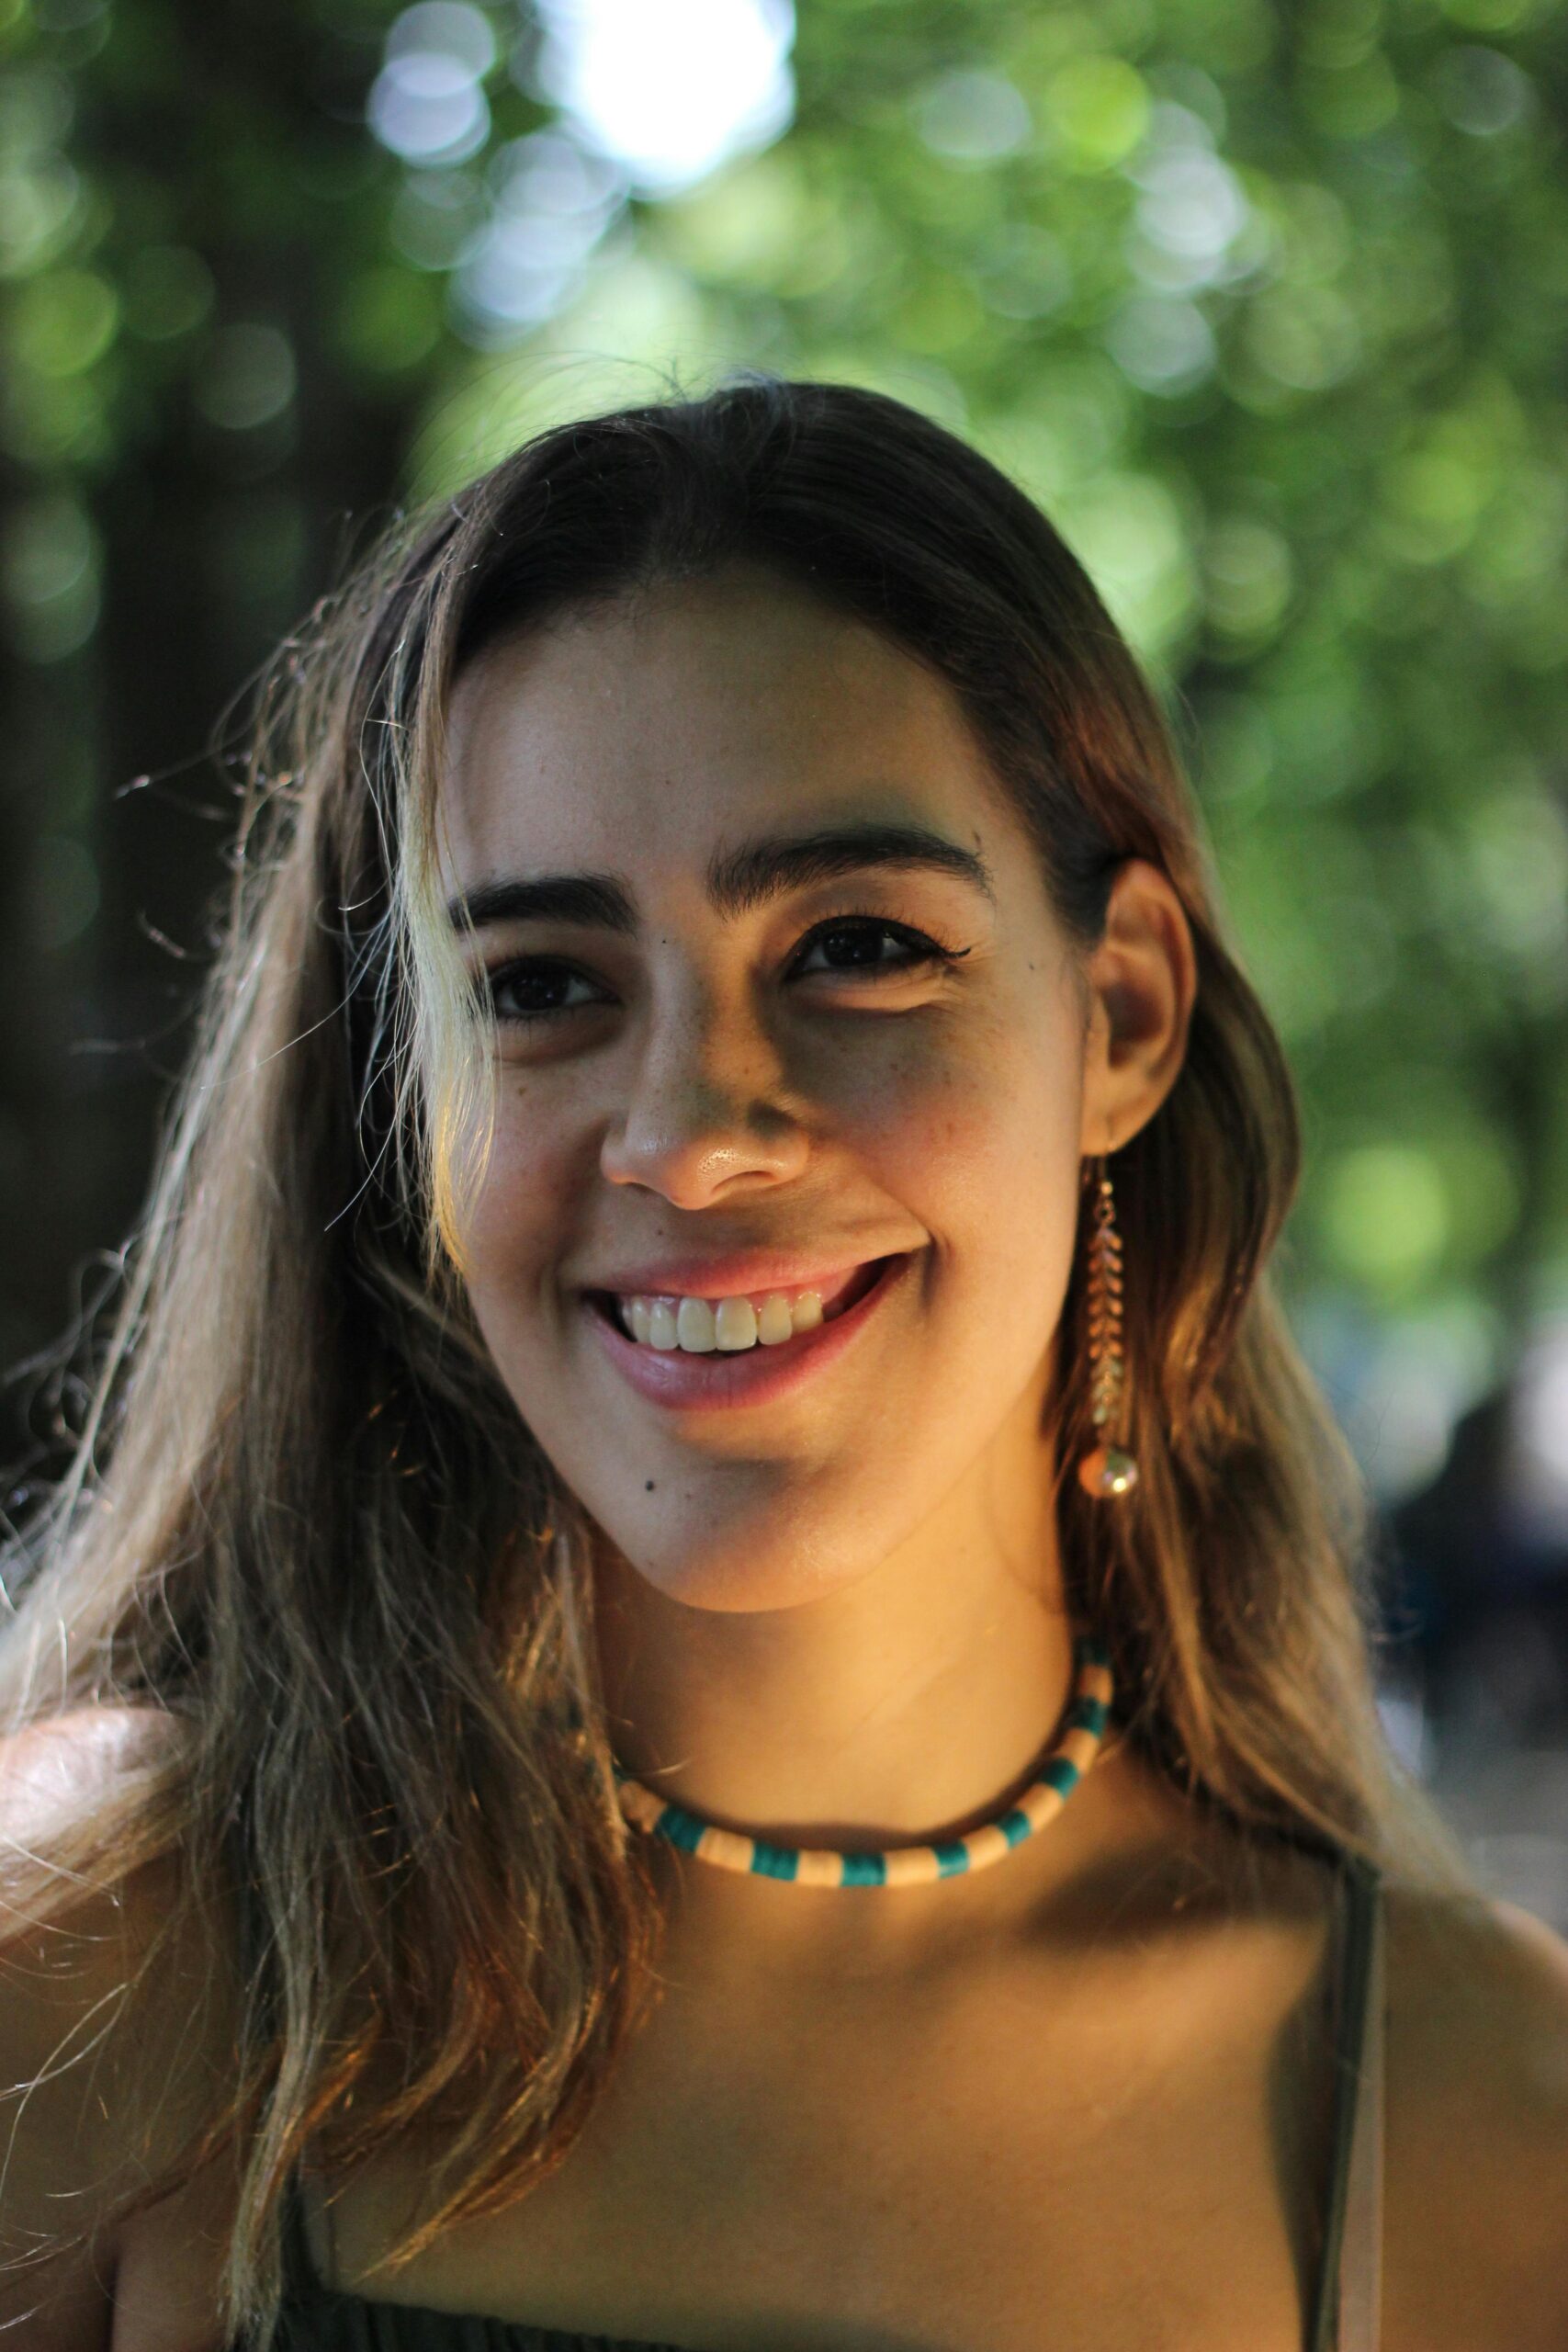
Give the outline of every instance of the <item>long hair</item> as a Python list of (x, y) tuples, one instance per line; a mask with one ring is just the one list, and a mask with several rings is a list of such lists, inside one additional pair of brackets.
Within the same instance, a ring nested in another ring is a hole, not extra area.
[(1063, 1307), (1055, 1484), (1068, 1605), (1110, 1642), (1125, 1735), (1179, 1788), (1252, 1836), (1328, 1839), (1431, 1881), (1460, 1877), (1458, 1849), (1388, 1749), (1375, 1705), (1372, 1513), (1358, 1468), (1290, 1334), (1266, 1267), (1299, 1181), (1299, 1113), (1278, 1037), (1226, 941), (1197, 814), (1156, 698), (1083, 569), (1040, 510), (961, 440), (889, 398), (836, 385), (742, 377), (700, 397), (625, 410), (546, 432), (436, 508), (401, 518), (283, 649), (258, 685), (221, 946), (71, 1469), (2, 1562), (15, 1607), (0, 1638), (0, 1728), (119, 1702), (155, 1714), (168, 1737), (46, 1853), (7, 1858), (6, 1900), (36, 1920), (158, 1855), (178, 1856), (181, 1904), (218, 1905), (244, 1992), (233, 2080), (184, 2160), (233, 2149), (242, 2191), (223, 2290), (231, 2325), (264, 2324), (276, 2305), (278, 2195), (296, 2162), (345, 2173), (401, 2127), (446, 2125), (407, 2257), (450, 2221), (500, 2210), (560, 2162), (603, 2087), (650, 1983), (658, 1905), (618, 1815), (591, 1637), (592, 1529), (503, 1390), (464, 1297), (462, 1216), (489, 1135), (487, 1036), (438, 904), (436, 783), (452, 681), (484, 646), (577, 607), (741, 560), (763, 565), (889, 637), (950, 685), (1026, 827), (1056, 916), (1083, 952), (1099, 943), (1116, 866), (1132, 855), (1164, 868), (1191, 924), (1199, 979), (1184, 1067), (1161, 1108), (1117, 1157), (1134, 1492), (1108, 1510), (1082, 1493), (1071, 1467), (1092, 1442), (1081, 1250)]

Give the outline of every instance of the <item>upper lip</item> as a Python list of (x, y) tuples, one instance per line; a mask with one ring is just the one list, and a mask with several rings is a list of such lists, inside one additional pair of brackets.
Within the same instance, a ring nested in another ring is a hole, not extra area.
[(835, 1256), (786, 1256), (777, 1252), (750, 1251), (723, 1257), (642, 1263), (602, 1274), (580, 1287), (625, 1295), (680, 1295), (715, 1299), (762, 1292), (825, 1288), (888, 1253)]

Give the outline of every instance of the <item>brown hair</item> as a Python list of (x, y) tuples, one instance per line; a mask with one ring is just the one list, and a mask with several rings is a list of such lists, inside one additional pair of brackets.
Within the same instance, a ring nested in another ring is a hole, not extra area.
[[(1166, 870), (1190, 918), (1200, 978), (1184, 1069), (1160, 1111), (1116, 1158), (1135, 1492), (1109, 1509), (1081, 1492), (1070, 1466), (1093, 1441), (1082, 1347), (1062, 1351), (1056, 1498), (1069, 1605), (1110, 1642), (1126, 1732), (1171, 1780), (1244, 1830), (1331, 1840), (1438, 1881), (1458, 1875), (1457, 1850), (1386, 1747), (1373, 1697), (1369, 1503), (1353, 1460), (1291, 1337), (1265, 1270), (1299, 1178), (1298, 1110), (1276, 1033), (1225, 942), (1197, 814), (1154, 696), (1082, 568), (1042, 513), (976, 451), (896, 401), (842, 386), (740, 378), (703, 397), (627, 410), (543, 434), (436, 510), (404, 519), (283, 650), (260, 685), (223, 944), (73, 1470), (5, 1565), (18, 1607), (0, 1643), (0, 1723), (14, 1729), (80, 1704), (131, 1700), (174, 1721), (168, 1755), (47, 1857), (11, 1855), (6, 1871), (34, 1915), (162, 1851), (178, 1851), (188, 1888), (220, 1887), (248, 1996), (233, 2089), (203, 2144), (241, 2148), (243, 2194), (224, 2290), (235, 2327), (273, 2309), (278, 2189), (305, 2150), (345, 2171), (402, 2125), (454, 2117), (412, 2252), (447, 2220), (500, 2209), (561, 2159), (635, 2020), (658, 1926), (651, 1894), (620, 1824), (587, 1634), (590, 1531), (504, 1393), (466, 1306), (460, 1268), (465, 1134), (484, 1134), (484, 1035), (434, 914), (434, 785), (452, 679), (489, 641), (587, 602), (742, 559), (770, 566), (906, 647), (952, 687), (1028, 828), (1058, 918), (1085, 953), (1098, 942), (1117, 864), (1136, 855)], [(1062, 1311), (1066, 1332), (1082, 1329), (1082, 1253)]]

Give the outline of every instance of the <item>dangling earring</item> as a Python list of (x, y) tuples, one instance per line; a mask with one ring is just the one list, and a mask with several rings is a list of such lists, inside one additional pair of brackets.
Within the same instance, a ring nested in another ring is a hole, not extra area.
[(1122, 1345), (1122, 1244), (1115, 1224), (1112, 1186), (1101, 1155), (1093, 1202), (1093, 1229), (1089, 1237), (1087, 1298), (1092, 1419), (1102, 1441), (1078, 1463), (1078, 1480), (1087, 1492), (1098, 1498), (1123, 1494), (1138, 1483), (1138, 1466), (1132, 1454), (1111, 1442), (1123, 1402), (1124, 1367)]

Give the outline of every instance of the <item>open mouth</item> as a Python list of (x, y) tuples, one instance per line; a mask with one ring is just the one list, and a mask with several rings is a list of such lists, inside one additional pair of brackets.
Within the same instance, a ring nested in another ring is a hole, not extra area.
[(766, 1344), (760, 1335), (748, 1345), (721, 1349), (660, 1347), (627, 1335), (612, 1294), (584, 1290), (580, 1298), (584, 1317), (618, 1374), (649, 1404), (684, 1413), (778, 1406), (824, 1381), (832, 1368), (865, 1344), (865, 1335), (910, 1281), (919, 1251), (908, 1251), (864, 1263), (842, 1282), (830, 1304), (824, 1300), (819, 1319)]
[[(822, 1304), (821, 1322), (828, 1325), (845, 1314), (873, 1289), (888, 1268), (902, 1261), (890, 1257), (872, 1261), (854, 1270), (832, 1296)], [(629, 1342), (638, 1343), (618, 1298), (614, 1293), (590, 1290), (584, 1295), (589, 1306)], [(808, 1333), (799, 1330), (789, 1339), (765, 1351), (770, 1353), (785, 1353)], [(750, 1347), (721, 1351), (744, 1356), (762, 1344), (756, 1340)], [(685, 1351), (654, 1351), (658, 1352), (689, 1352)]]

